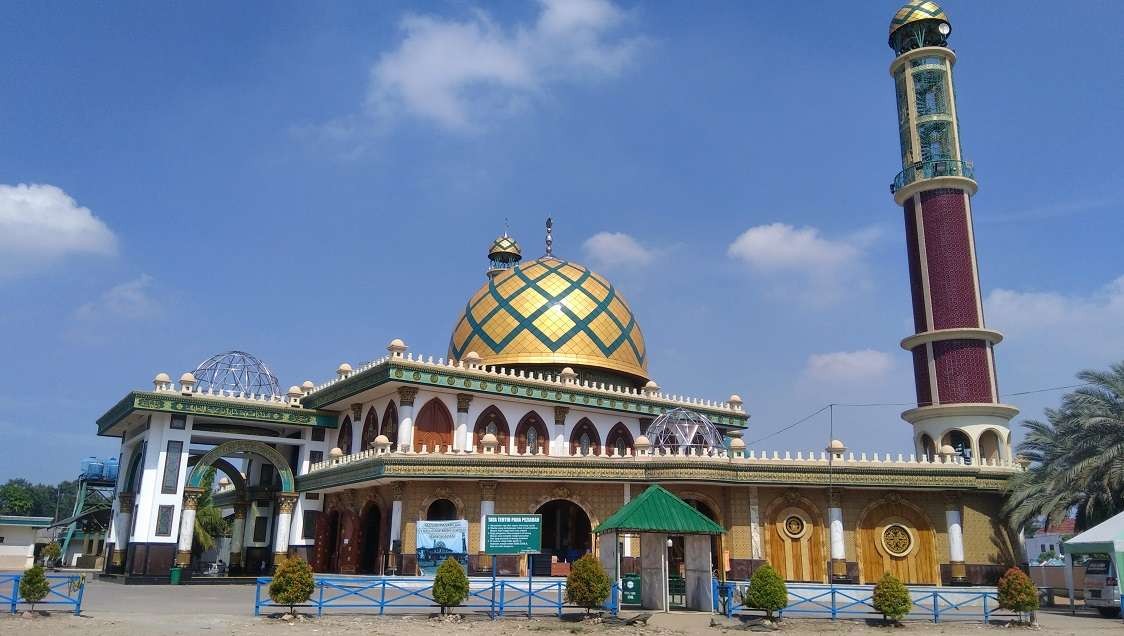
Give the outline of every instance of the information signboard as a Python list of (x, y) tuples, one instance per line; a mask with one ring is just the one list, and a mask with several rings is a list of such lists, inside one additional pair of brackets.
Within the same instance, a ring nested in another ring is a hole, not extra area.
[(485, 516), (485, 554), (492, 555), (536, 554), (541, 552), (542, 534), (542, 516), (537, 514), (499, 514)]

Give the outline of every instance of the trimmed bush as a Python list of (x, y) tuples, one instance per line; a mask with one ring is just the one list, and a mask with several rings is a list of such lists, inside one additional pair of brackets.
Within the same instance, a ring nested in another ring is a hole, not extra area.
[(884, 622), (898, 623), (902, 617), (908, 614), (912, 606), (911, 596), (906, 586), (898, 579), (887, 571), (880, 579), (874, 588), (872, 604), (874, 609), (883, 615)]
[(1035, 612), (1039, 607), (1039, 601), (1036, 587), (1028, 575), (1018, 568), (1012, 567), (1000, 578), (997, 584), (999, 607), (1017, 612), (1021, 615)]
[(585, 608), (588, 615), (594, 607), (601, 607), (610, 594), (610, 582), (599, 561), (587, 553), (573, 564), (566, 583), (567, 587), (566, 594), (568, 602)]
[(24, 572), (20, 580), (19, 591), (20, 597), (25, 601), (31, 604), (31, 610), (34, 611), (35, 604), (40, 601), (48, 595), (50, 591), (50, 585), (46, 577), (42, 566), (37, 565)]
[(52, 541), (44, 546), (41, 552), (41, 556), (44, 561), (44, 565), (54, 564), (61, 557), (61, 548), (57, 542)]
[(787, 590), (784, 581), (776, 571), (770, 565), (766, 564), (755, 570), (750, 580), (749, 588), (743, 593), (742, 604), (749, 607), (764, 610), (768, 619), (772, 620), (773, 613), (787, 606), (788, 598)]
[(294, 613), (295, 606), (306, 603), (313, 593), (315, 586), (312, 569), (306, 561), (299, 557), (294, 556), (282, 559), (278, 565), (272, 581), (269, 586), (269, 594), (271, 599), (279, 605), (288, 606), (290, 614)]
[(435, 601), (440, 605), (442, 614), (446, 614), (448, 608), (459, 606), (467, 598), (469, 591), (469, 582), (464, 570), (458, 562), (452, 558), (447, 558), (438, 568), (435, 575), (432, 594)]

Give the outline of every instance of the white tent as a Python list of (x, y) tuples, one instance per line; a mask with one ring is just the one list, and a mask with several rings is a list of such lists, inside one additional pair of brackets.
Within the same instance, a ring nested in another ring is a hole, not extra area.
[[(1072, 555), (1089, 554), (1105, 554), (1115, 561), (1117, 576), (1117, 587), (1120, 592), (1124, 570), (1124, 513), (1120, 513), (1064, 542), (1064, 548), (1066, 564), (1066, 577), (1071, 609), (1073, 605), (1074, 594), (1072, 570)], [(1124, 603), (1124, 594), (1121, 594), (1122, 603)]]

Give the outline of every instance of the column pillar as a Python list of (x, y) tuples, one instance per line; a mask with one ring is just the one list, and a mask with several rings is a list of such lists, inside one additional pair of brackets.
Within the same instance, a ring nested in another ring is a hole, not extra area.
[(233, 504), (234, 515), (234, 519), (232, 527), (232, 534), (229, 557), (229, 569), (232, 571), (240, 571), (242, 565), (243, 547), (245, 528), (247, 507), (248, 503), (239, 501)]
[(399, 417), (397, 438), (399, 450), (404, 452), (409, 451), (412, 447), (412, 441), (414, 410), (414, 403), (418, 390), (416, 387), (406, 386), (398, 387), (399, 401), (399, 406), (398, 411)]
[(201, 488), (185, 488), (182, 507), (180, 528), (175, 565), (183, 567), (190, 566), (196, 508), (198, 500), (203, 493)]
[(469, 407), (474, 395), (464, 393), (457, 393), (457, 405), (456, 428), (454, 438), (454, 451), (464, 451), (468, 449), (468, 417)]
[(946, 519), (949, 547), (950, 571), (952, 582), (956, 584), (967, 584), (966, 567), (964, 560), (964, 554), (962, 520), (959, 498), (953, 495), (946, 497)]
[[(623, 557), (632, 557), (631, 543), (633, 539), (629, 536), (626, 535), (622, 537), (623, 545)], [(630, 483), (625, 483), (623, 486), (623, 505), (627, 505), (631, 500), (631, 487)]]
[(401, 541), (401, 536), (403, 517), (403, 510), (404, 482), (396, 481), (391, 483), (392, 497), (389, 534), (390, 549), (389, 568), (398, 573), (401, 567), (399, 560), (401, 559), (401, 547), (400, 542), (395, 553), (395, 543)]
[(561, 456), (567, 455), (565, 433), (565, 421), (569, 411), (569, 407), (559, 406), (554, 407), (555, 421), (555, 432), (552, 445), (552, 455)]
[(759, 490), (757, 486), (751, 486), (749, 489), (749, 517), (751, 545), (751, 559), (758, 560), (764, 559), (764, 555), (761, 530), (760, 517)]
[(291, 519), (297, 500), (297, 494), (285, 492), (276, 494), (278, 512), (274, 542), (274, 567), (276, 568), (280, 560), (288, 557), (291, 523)]
[(831, 576), (832, 580), (847, 579), (847, 573), (844, 535), (843, 514), (841, 503), (842, 492), (837, 489), (831, 489), (829, 496), (828, 516), (830, 535), (830, 546)]
[(114, 530), (115, 538), (114, 550), (111, 556), (111, 564), (116, 569), (124, 569), (132, 525), (132, 518), (135, 502), (135, 494), (130, 492), (123, 492), (118, 495), (118, 512), (116, 517)]
[(495, 514), (495, 499), (497, 486), (497, 482), (493, 481), (482, 481), (480, 484), (480, 520), (479, 543), (478, 549), (482, 558), (481, 567), (491, 563), (483, 564), (483, 558), (486, 547), (486, 517), (491, 514)]

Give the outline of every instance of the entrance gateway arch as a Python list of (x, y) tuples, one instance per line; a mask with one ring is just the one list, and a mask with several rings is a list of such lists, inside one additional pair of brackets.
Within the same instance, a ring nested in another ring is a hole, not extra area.
[[(295, 479), (286, 459), (277, 450), (262, 442), (245, 440), (232, 440), (216, 446), (196, 460), (185, 487), (176, 557), (176, 566), (189, 567), (191, 563), (191, 550), (194, 537), (195, 517), (198, 500), (203, 493), (202, 484), (208, 468), (213, 467), (224, 472), (244, 497), (246, 492), (245, 483), (240, 473), (224, 457), (240, 453), (255, 455), (273, 465), (280, 479), (280, 489), (276, 494), (278, 514), (275, 528), (274, 563), (288, 554), (288, 546), (291, 518), (297, 499), (295, 488)], [(247, 501), (241, 499), (234, 504), (235, 514), (230, 553), (230, 563), (232, 567), (241, 567)]]

